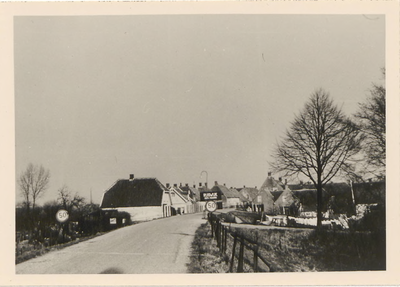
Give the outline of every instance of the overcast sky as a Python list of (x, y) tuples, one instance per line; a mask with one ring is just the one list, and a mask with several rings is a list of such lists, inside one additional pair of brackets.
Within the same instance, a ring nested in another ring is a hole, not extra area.
[(260, 186), (266, 178), (273, 148), (307, 100), (312, 92), (319, 88), (326, 89), (348, 116), (357, 111), (358, 103), (365, 100), (372, 83), (382, 83), (381, 69), (385, 64), (385, 16), (373, 15), (326, 16), (309, 15), (159, 15), (155, 16), (26, 17), (16, 17), (14, 31), (16, 139), (16, 175), (20, 174), (30, 162), (43, 165), (51, 171), (50, 186), (41, 203), (57, 198), (57, 190), (64, 184), (88, 199), (92, 190), (94, 203), (100, 203), (102, 194), (118, 179), (127, 178), (131, 172), (137, 177), (156, 177), (163, 183), (197, 184), (206, 180), (203, 170), (207, 171), (209, 185), (217, 181), (228, 186)]

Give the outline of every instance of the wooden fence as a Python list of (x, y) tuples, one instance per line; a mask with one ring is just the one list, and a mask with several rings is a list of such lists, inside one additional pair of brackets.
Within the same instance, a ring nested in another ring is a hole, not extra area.
[[(258, 238), (255, 240), (247, 237), (238, 230), (232, 231), (229, 226), (224, 225), (218, 217), (210, 213), (208, 219), (211, 226), (211, 235), (216, 239), (217, 245), (222, 254), (230, 253), (229, 272), (234, 273), (240, 273), (244, 272), (244, 264), (250, 265), (253, 272), (269, 272), (273, 271), (270, 263), (261, 256), (259, 246)], [(259, 259), (267, 267), (266, 269), (259, 266)], [(228, 241), (232, 241), (232, 247), (228, 249)], [(247, 252), (247, 256), (245, 256), (245, 249)]]

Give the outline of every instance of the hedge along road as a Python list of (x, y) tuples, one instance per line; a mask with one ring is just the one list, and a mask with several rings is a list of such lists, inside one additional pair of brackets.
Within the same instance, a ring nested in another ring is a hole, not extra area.
[(186, 273), (189, 261), (190, 249), (197, 228), (206, 221), (203, 217), (203, 213), (197, 213), (170, 217), (142, 223), (122, 228), (84, 242), (52, 252), (16, 265), (16, 274), (98, 274), (102, 273), (115, 274), (129, 274)]

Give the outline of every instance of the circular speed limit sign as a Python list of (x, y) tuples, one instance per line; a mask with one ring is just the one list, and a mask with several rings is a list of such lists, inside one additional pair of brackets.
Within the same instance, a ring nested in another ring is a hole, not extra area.
[(206, 210), (210, 212), (214, 212), (217, 208), (217, 204), (213, 201), (207, 201), (207, 203), (205, 205)]
[(69, 217), (69, 215), (67, 211), (62, 209), (60, 210), (56, 213), (56, 218), (58, 222), (63, 223), (67, 221)]

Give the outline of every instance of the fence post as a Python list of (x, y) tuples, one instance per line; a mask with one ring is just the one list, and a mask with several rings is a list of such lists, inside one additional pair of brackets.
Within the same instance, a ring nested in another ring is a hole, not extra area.
[(224, 241), (223, 236), (224, 238), (224, 225), (223, 227), (222, 222), (220, 222), (221, 236), (221, 241), (220, 246), (221, 244), (220, 248), (223, 249), (223, 245)]
[(214, 237), (215, 237), (216, 226), (215, 225), (215, 221), (213, 217), (214, 216), (210, 216), (210, 220), (212, 228), (212, 231), (211, 236)]
[(220, 247), (220, 230), (219, 221), (217, 220), (216, 222), (215, 235), (217, 242), (217, 246)]
[(220, 252), (223, 253), (224, 243), (224, 225), (223, 227), (222, 223), (219, 224), (221, 224), (220, 228), (221, 230), (221, 239), (220, 248)]
[(254, 272), (258, 272), (258, 253), (257, 255), (258, 251), (257, 253), (258, 249), (258, 245), (256, 245), (254, 251), (254, 255), (253, 266)]
[(229, 272), (232, 272), (233, 271), (233, 267), (234, 263), (235, 253), (237, 241), (237, 235), (235, 231), (234, 235), (234, 239), (232, 253), (231, 261), (230, 266)]
[(256, 243), (254, 248), (254, 252), (253, 265), (254, 272), (258, 272), (258, 233), (256, 233)]
[(238, 273), (242, 273), (243, 271), (244, 255), (244, 242), (243, 237), (244, 236), (240, 235), (240, 244), (241, 242), (239, 253), (239, 259), (237, 271)]
[(224, 227), (224, 247), (223, 251), (224, 253), (226, 252), (227, 244), (227, 229), (228, 228)]

